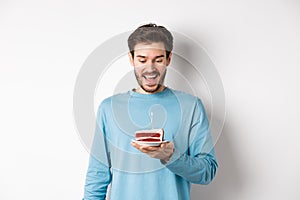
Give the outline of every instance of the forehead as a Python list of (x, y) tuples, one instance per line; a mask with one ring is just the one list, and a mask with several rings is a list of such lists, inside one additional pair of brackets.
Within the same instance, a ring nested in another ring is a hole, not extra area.
[(165, 49), (164, 44), (161, 42), (157, 43), (139, 43), (134, 47), (135, 55), (135, 56), (140, 55), (145, 55), (143, 56), (150, 55), (162, 54), (164, 55), (166, 50)]

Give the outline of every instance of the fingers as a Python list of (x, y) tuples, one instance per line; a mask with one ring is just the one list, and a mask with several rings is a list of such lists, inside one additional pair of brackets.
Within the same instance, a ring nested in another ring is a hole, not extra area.
[(174, 143), (172, 142), (164, 142), (159, 146), (143, 146), (138, 144), (134, 142), (131, 142), (131, 145), (143, 153), (144, 153), (153, 158), (161, 159), (162, 160), (166, 160), (166, 161), (170, 158), (173, 153), (174, 149)]
[(167, 141), (169, 142), (163, 142), (160, 146), (161, 148), (166, 149), (173, 149), (174, 148), (174, 144), (175, 143), (171, 142)]
[(161, 147), (157, 146), (159, 147), (151, 146), (143, 146), (138, 144), (134, 142), (131, 142), (131, 145), (137, 149), (144, 153), (148, 153), (151, 152), (156, 151)]
[(137, 148), (138, 150), (140, 145), (134, 142), (131, 142), (131, 145), (136, 148)]

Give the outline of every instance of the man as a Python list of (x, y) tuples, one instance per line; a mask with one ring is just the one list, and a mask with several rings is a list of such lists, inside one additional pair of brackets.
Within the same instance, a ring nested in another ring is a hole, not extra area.
[[(130, 62), (133, 67), (138, 84), (137, 88), (122, 94), (115, 95), (104, 100), (98, 110), (96, 130), (87, 173), (84, 196), (84, 200), (102, 200), (106, 198), (108, 185), (111, 184), (110, 195), (110, 200), (186, 200), (190, 199), (190, 183), (207, 184), (211, 182), (215, 175), (218, 166), (215, 158), (212, 140), (210, 134), (208, 120), (203, 106), (199, 98), (164, 86), (165, 75), (172, 58), (173, 38), (171, 34), (165, 27), (152, 24), (146, 24), (136, 29), (128, 38), (129, 53), (128, 54)], [(135, 131), (143, 129), (150, 129), (154, 127), (164, 129), (164, 142), (157, 146), (140, 145), (133, 141)], [(153, 119), (148, 116), (150, 112)]]

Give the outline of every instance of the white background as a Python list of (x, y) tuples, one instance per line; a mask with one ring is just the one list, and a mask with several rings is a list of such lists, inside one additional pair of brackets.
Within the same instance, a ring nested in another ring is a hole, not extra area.
[(216, 179), (208, 186), (193, 186), (191, 199), (227, 200), (249, 200), (284, 199), (295, 200), (300, 199), (299, 185), (300, 173), (300, 141), (299, 124), (300, 104), (299, 86), (300, 60), (300, 2), (296, 0), (266, 1), (251, 0), (241, 1), (175, 1), (136, 1), (132, 0), (124, 1), (69, 1), (32, 0), (24, 1), (5, 0), (0, 2), (0, 157), (0, 200), (19, 199), (81, 199), (83, 192), (83, 188), (88, 159), (88, 154), (81, 143), (74, 124), (72, 110), (74, 84), (81, 66), (90, 53), (103, 42), (112, 36), (133, 29), (146, 22), (155, 22), (191, 37), (203, 45), (214, 62), (224, 84), (227, 114), (224, 130), (216, 146), (217, 157), (220, 165)]

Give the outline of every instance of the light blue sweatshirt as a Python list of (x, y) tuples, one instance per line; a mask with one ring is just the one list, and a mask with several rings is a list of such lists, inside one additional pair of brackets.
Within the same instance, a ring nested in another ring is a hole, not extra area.
[[(182, 92), (166, 88), (164, 91), (153, 94), (143, 94), (131, 91), (121, 94), (115, 95), (104, 100), (99, 107), (97, 115), (97, 124), (86, 179), (84, 195), (84, 200), (103, 200), (106, 198), (108, 185), (111, 184), (110, 195), (110, 200), (190, 200), (190, 183), (203, 184), (209, 184), (215, 176), (218, 166), (215, 158), (212, 139), (209, 130), (209, 123), (203, 106), (199, 98), (193, 96)], [(171, 158), (167, 163), (163, 163), (158, 159), (152, 158), (140, 152), (129, 144), (134, 139), (135, 131), (140, 130), (150, 129), (153, 128), (164, 128), (164, 140), (173, 141), (176, 148)], [(150, 113), (153, 113), (153, 124), (151, 124)]]

